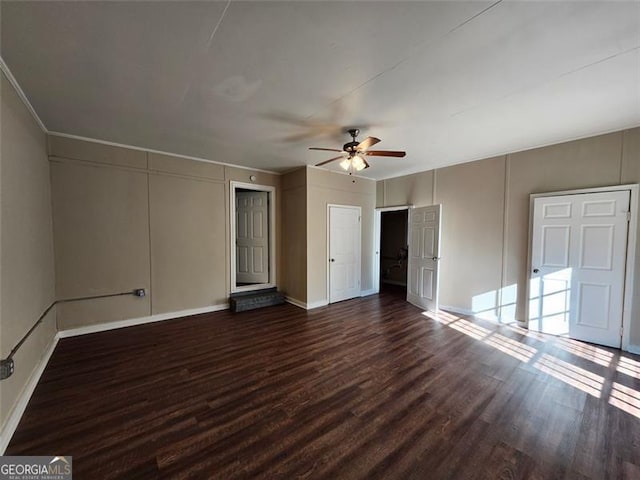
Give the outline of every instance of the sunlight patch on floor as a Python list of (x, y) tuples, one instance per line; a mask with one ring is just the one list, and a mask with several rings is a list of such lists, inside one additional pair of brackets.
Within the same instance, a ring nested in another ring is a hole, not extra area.
[(637, 379), (640, 379), (640, 362), (624, 357), (619, 357), (618, 364), (616, 370), (620, 373), (624, 374)]
[(613, 382), (611, 393), (608, 403), (640, 419), (640, 392), (616, 382)]
[(585, 359), (608, 368), (614, 358), (614, 354), (601, 348), (578, 341), (567, 338), (558, 337), (553, 345), (567, 352)]
[(463, 319), (459, 319), (459, 320), (453, 323), (448, 324), (449, 327), (461, 332), (477, 340), (481, 340), (486, 337), (492, 334), (491, 330), (478, 326), (473, 323)]
[[(520, 341), (506, 336), (453, 314), (442, 311), (423, 311), (423, 315), (487, 345), (524, 363), (534, 362), (533, 367), (543, 373), (555, 378), (596, 398), (601, 398), (605, 382), (605, 377), (562, 360), (546, 352), (534, 359), (538, 353), (537, 349)], [(606, 368), (611, 368), (616, 355), (608, 350), (576, 340), (560, 337), (552, 337), (514, 325), (501, 326), (524, 336), (545, 342), (553, 340), (552, 347), (557, 348)], [(635, 417), (640, 419), (640, 391), (613, 381), (608, 401), (609, 404)], [(620, 357), (615, 371), (640, 380), (640, 362), (626, 357)]]
[(521, 343), (517, 341), (497, 333), (494, 333), (483, 342), (490, 346), (491, 346), (517, 359), (526, 364), (537, 352), (535, 348)]
[(564, 361), (545, 353), (537, 361), (533, 366), (537, 369), (585, 392), (597, 398), (600, 398), (601, 392), (605, 379), (601, 376), (579, 367)]

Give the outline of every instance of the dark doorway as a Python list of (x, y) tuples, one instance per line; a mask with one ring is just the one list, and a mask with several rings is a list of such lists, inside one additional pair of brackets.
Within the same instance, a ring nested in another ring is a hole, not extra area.
[(381, 212), (380, 233), (380, 286), (381, 290), (406, 291), (407, 282), (408, 230), (408, 210), (402, 210)]

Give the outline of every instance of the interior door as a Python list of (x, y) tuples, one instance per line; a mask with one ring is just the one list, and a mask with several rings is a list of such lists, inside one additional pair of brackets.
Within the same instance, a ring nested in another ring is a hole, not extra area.
[(409, 210), (409, 253), (407, 288), (407, 300), (411, 303), (426, 310), (437, 311), (438, 307), (438, 293), (440, 250), (441, 204), (427, 207), (416, 208)]
[(360, 208), (344, 206), (330, 206), (328, 211), (329, 219), (329, 302), (332, 303), (360, 296), (361, 263), (361, 233)]
[(236, 191), (236, 284), (251, 284), (268, 283), (269, 275), (268, 192), (254, 191)]
[(580, 194), (535, 198), (533, 208), (532, 243), (529, 306), (529, 328), (543, 332), (569, 336), (576, 339), (619, 348), (621, 344), (621, 331), (623, 308), (624, 284), (630, 191), (613, 191), (608, 192)]

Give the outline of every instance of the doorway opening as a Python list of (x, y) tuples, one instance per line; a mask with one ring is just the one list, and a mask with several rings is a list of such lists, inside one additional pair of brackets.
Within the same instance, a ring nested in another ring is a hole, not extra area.
[[(406, 268), (407, 259), (398, 259), (405, 254), (399, 250), (408, 247), (408, 216), (412, 205), (401, 205), (403, 206), (382, 207), (376, 208), (374, 215), (374, 253), (372, 274), (373, 286), (371, 293), (379, 293), (382, 287), (389, 293), (395, 293), (406, 298), (407, 275)], [(383, 263), (383, 237), (384, 235), (385, 247), (384, 256), (388, 258)], [(383, 214), (386, 218), (383, 228)], [(395, 216), (387, 216), (387, 214), (398, 214)], [(401, 263), (400, 267), (392, 265), (395, 264)], [(387, 242), (390, 237), (392, 241)], [(394, 281), (399, 283), (389, 283)]]
[(378, 273), (381, 291), (396, 292), (406, 297), (407, 279), (408, 243), (408, 208), (403, 210), (387, 211), (382, 211), (380, 217), (380, 261)]
[(276, 287), (275, 275), (275, 187), (268, 186), (231, 182), (230, 187), (230, 255), (231, 289), (232, 293)]

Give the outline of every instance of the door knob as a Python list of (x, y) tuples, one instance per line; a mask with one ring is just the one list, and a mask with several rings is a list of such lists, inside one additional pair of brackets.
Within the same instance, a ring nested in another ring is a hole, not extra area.
[(335, 260), (336, 259), (332, 258), (328, 261), (333, 262), (335, 262)]
[(533, 271), (533, 273), (537, 273), (535, 274), (539, 273), (539, 269), (538, 268), (534, 268)]
[(433, 258), (432, 256), (432, 260), (435, 261), (439, 260), (441, 258), (439, 257), (434, 256)]

